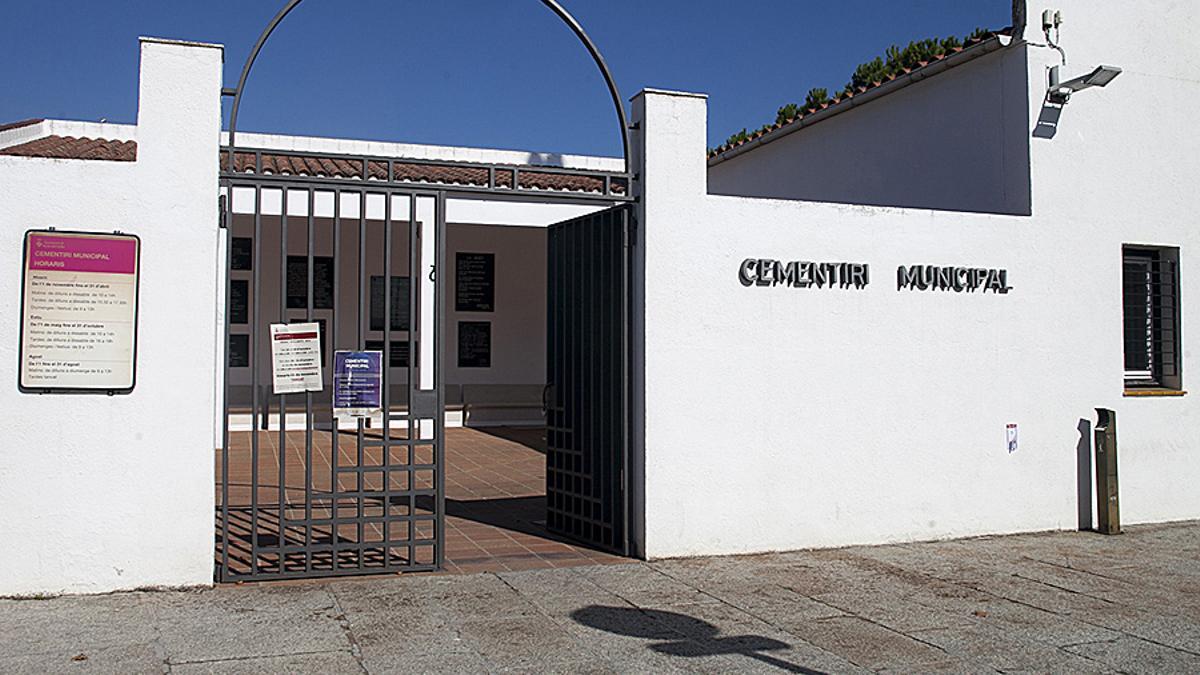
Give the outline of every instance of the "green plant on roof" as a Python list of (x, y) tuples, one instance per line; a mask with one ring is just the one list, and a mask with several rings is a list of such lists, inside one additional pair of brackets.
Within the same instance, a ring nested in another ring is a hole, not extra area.
[[(944, 38), (931, 38), (911, 42), (904, 48), (894, 45), (887, 48), (884, 55), (858, 65), (853, 72), (849, 82), (839, 91), (842, 97), (902, 75), (959, 48), (992, 35), (990, 31), (981, 28), (977, 28), (963, 39), (952, 36)], [(831, 102), (827, 88), (814, 88), (809, 90), (802, 105), (795, 103), (788, 103), (778, 108), (774, 126), (780, 126), (801, 117), (807, 112), (816, 110)], [(754, 132), (748, 132), (745, 128), (729, 137), (725, 142), (725, 146), (740, 144), (772, 129), (772, 125), (765, 125)]]
[(777, 112), (776, 125), (781, 125), (800, 117), (805, 110), (818, 109), (830, 101), (827, 89), (823, 88), (813, 88), (807, 93), (805, 101), (802, 107), (794, 103), (789, 103), (779, 108)]

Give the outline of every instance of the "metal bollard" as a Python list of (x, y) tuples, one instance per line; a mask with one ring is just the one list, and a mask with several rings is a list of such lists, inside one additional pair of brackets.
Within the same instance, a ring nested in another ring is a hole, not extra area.
[(1096, 467), (1097, 531), (1104, 534), (1121, 534), (1119, 510), (1118, 466), (1116, 413), (1111, 409), (1097, 408), (1098, 421), (1094, 431), (1094, 442)]

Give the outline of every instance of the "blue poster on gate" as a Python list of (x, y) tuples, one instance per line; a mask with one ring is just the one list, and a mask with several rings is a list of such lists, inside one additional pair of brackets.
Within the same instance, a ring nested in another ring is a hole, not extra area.
[(333, 374), (333, 411), (336, 419), (355, 419), (368, 417), (380, 411), (382, 406), (382, 375), (383, 355), (381, 351), (343, 351), (335, 351)]

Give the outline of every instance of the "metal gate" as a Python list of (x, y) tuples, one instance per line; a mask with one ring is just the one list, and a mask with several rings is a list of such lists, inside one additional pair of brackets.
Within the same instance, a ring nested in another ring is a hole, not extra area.
[[(442, 338), (446, 196), (607, 205), (633, 202), (629, 126), (619, 89), (599, 51), (575, 18), (555, 0), (541, 0), (576, 36), (600, 71), (613, 103), (625, 163), (622, 171), (319, 153), (238, 146), (238, 116), (249, 75), (271, 34), (303, 0), (285, 0), (247, 55), (235, 87), (221, 89), (231, 99), (227, 143), (221, 152), (227, 255), (223, 437), (218, 453), (217, 578), (222, 581), (440, 569), (444, 561), (444, 407)], [(628, 445), (626, 298), (628, 265), (624, 258), (588, 263), (586, 279), (559, 262), (557, 270), (573, 302), (594, 296), (605, 303), (579, 316), (551, 318), (551, 326), (560, 326), (556, 372), (574, 378), (555, 389), (573, 392), (552, 408), (556, 431), (548, 477), (553, 528), (612, 550), (628, 550), (623, 464)], [(331, 406), (324, 392), (275, 396), (270, 385), (270, 323), (320, 322), (323, 359), (342, 349), (384, 351), (383, 413), (377, 425), (342, 428), (328, 414)], [(565, 241), (578, 227), (598, 233), (592, 247), (605, 248), (616, 222), (629, 226), (630, 210), (618, 209), (598, 218), (596, 227), (563, 223), (550, 238)], [(603, 362), (602, 371), (584, 370), (584, 348)], [(609, 333), (583, 337), (580, 323)], [(406, 262), (408, 273), (393, 276), (393, 266)], [(392, 242), (408, 246), (397, 257)], [(598, 402), (609, 395), (621, 404)], [(264, 244), (264, 233), (278, 238)]]
[[(441, 566), (444, 554), (442, 353), (444, 193), (369, 186), (345, 187), (297, 176), (263, 174), (262, 152), (237, 159), (253, 166), (255, 175), (223, 174), (227, 255), (224, 441), (218, 455), (218, 580), (229, 581), (434, 570)], [(324, 384), (321, 392), (280, 395), (272, 394), (270, 325), (303, 322), (319, 324)], [(330, 370), (336, 350), (378, 350), (383, 352), (382, 412), (373, 419), (338, 423), (332, 415)]]
[(553, 225), (548, 233), (547, 436), (548, 450), (546, 460), (547, 528), (555, 532), (622, 555), (629, 555), (627, 468), (630, 442), (629, 313), (630, 240), (635, 212), (628, 204)]

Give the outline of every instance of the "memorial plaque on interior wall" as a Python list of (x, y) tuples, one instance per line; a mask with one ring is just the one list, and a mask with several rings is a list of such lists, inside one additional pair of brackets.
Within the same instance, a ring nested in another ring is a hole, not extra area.
[[(394, 368), (404, 368), (408, 367), (410, 350), (408, 341), (404, 340), (392, 340), (391, 344), (389, 360), (389, 367)], [(367, 350), (379, 351), (383, 351), (383, 340), (366, 340), (365, 345)], [(419, 341), (416, 346), (419, 352)]]
[(229, 319), (232, 324), (248, 324), (248, 303), (249, 299), (248, 280), (231, 280), (229, 304)]
[(250, 363), (250, 336), (246, 334), (230, 334), (227, 353), (230, 367), (237, 368), (249, 367)]
[[(313, 257), (313, 282), (314, 294), (313, 305), (314, 309), (333, 309), (334, 262), (332, 257)], [(307, 256), (288, 256), (287, 265), (287, 308), (292, 309), (305, 309), (307, 305)]]
[(459, 321), (458, 326), (458, 367), (471, 368), (489, 368), (491, 364), (491, 322), (483, 321)]
[(21, 322), (19, 349), (19, 390), (29, 393), (129, 393), (135, 384), (140, 242), (136, 235), (32, 230), (25, 233), (22, 273)]
[(253, 239), (248, 237), (233, 237), (231, 241), (230, 255), (231, 263), (231, 268), (236, 271), (250, 271), (253, 267)]
[[(390, 331), (406, 331), (410, 329), (410, 281), (408, 276), (393, 276), (391, 280), (391, 322)], [(371, 299), (369, 319), (369, 329), (373, 331), (382, 331), (384, 327), (384, 313), (385, 305), (383, 276), (371, 276)]]
[(495, 255), (490, 253), (474, 253), (458, 252), (456, 256), (456, 311), (465, 312), (492, 312), (495, 308)]

